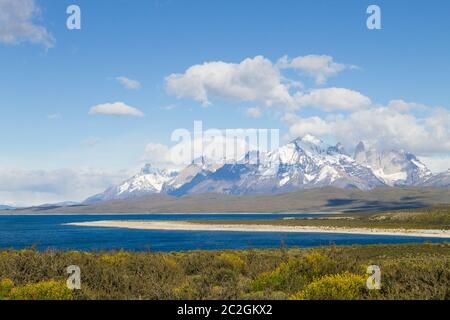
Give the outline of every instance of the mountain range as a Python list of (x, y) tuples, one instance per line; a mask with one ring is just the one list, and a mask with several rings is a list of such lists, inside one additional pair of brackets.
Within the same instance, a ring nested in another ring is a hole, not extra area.
[(252, 151), (234, 163), (218, 163), (204, 157), (197, 159), (181, 170), (175, 171), (158, 169), (148, 164), (136, 175), (117, 185), (111, 187), (101, 193), (87, 199), (86, 204), (110, 200), (120, 200), (155, 194), (178, 196), (212, 193), (236, 195), (263, 194), (274, 194), (314, 188), (333, 187), (348, 189), (370, 190), (379, 187), (427, 187), (450, 188), (450, 171), (434, 175), (415, 155), (401, 150), (384, 150), (380, 152), (372, 148), (367, 148), (363, 141), (358, 144), (353, 155), (349, 155), (340, 143), (334, 146), (327, 144), (320, 139), (311, 135), (307, 135), (267, 153)]

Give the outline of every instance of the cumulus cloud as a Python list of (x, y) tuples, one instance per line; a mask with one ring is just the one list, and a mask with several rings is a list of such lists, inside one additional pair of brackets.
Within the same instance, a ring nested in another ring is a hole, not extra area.
[(47, 49), (54, 46), (55, 41), (53, 37), (44, 26), (39, 25), (34, 22), (40, 17), (41, 11), (35, 0), (0, 0), (0, 42), (7, 44), (15, 44), (23, 42), (29, 42), (44, 45)]
[[(168, 92), (180, 98), (190, 98), (207, 106), (215, 99), (220, 98), (240, 102), (249, 102), (262, 108), (249, 108), (245, 111), (248, 116), (259, 117), (262, 111), (270, 111), (272, 106), (279, 109), (273, 114), (284, 114), (283, 120), (288, 126), (290, 136), (301, 136), (309, 133), (321, 136), (328, 135), (344, 143), (349, 150), (362, 139), (382, 148), (404, 149), (422, 156), (450, 151), (450, 118), (448, 109), (431, 107), (417, 103), (396, 99), (384, 105), (374, 104), (371, 99), (360, 92), (346, 88), (331, 87), (327, 88), (310, 88), (306, 91), (299, 82), (282, 74), (285, 69), (297, 70), (300, 76), (312, 77), (317, 84), (324, 84), (326, 80), (344, 70), (357, 67), (335, 62), (331, 56), (321, 55), (310, 55), (291, 58), (286, 56), (273, 63), (268, 59), (261, 56), (246, 59), (238, 63), (228, 63), (220, 61), (210, 62), (192, 66), (183, 73), (170, 75), (166, 79), (166, 87)], [(309, 115), (305, 117), (300, 117), (297, 113)]]
[(416, 110), (425, 110), (429, 109), (428, 107), (422, 104), (411, 102), (407, 102), (403, 100), (399, 99), (395, 99), (390, 101), (387, 106), (389, 109), (393, 109), (402, 112)]
[(93, 115), (100, 114), (105, 115), (124, 116), (128, 116), (143, 117), (144, 113), (138, 109), (133, 107), (129, 106), (122, 102), (116, 102), (114, 103), (109, 103), (101, 104), (94, 106), (90, 109), (89, 114)]
[(209, 62), (199, 65), (195, 65), (188, 68), (183, 74), (173, 74), (166, 77), (166, 87), (168, 92), (175, 95), (179, 98), (188, 98), (199, 102), (206, 106), (211, 104), (210, 98), (214, 97), (237, 101), (255, 101), (260, 102), (267, 106), (294, 107), (295, 102), (289, 91), (289, 84), (283, 82), (283, 78), (277, 67), (273, 65), (271, 61), (261, 56), (257, 56), (253, 58), (248, 58), (239, 63), (226, 63), (221, 61)]
[[(192, 138), (187, 135), (180, 141), (171, 146), (155, 143), (149, 143), (146, 147), (142, 160), (155, 166), (161, 168), (168, 168), (173, 169), (178, 168), (182, 168), (204, 157), (217, 163), (235, 163), (242, 160), (248, 151), (254, 150), (267, 151), (268, 146), (260, 145), (258, 143), (255, 129), (235, 129), (227, 131), (211, 129), (205, 131), (203, 137)], [(255, 138), (253, 142), (247, 137), (255, 132)]]
[(262, 116), (262, 112), (260, 108), (256, 107), (249, 107), (251, 108), (247, 108), (245, 112), (247, 116), (254, 118), (260, 118)]
[(114, 78), (117, 80), (115, 81), (117, 81), (127, 89), (133, 90), (137, 90), (141, 88), (141, 86), (140, 82), (131, 79), (123, 76), (122, 76)]
[(289, 123), (289, 133), (291, 137), (302, 137), (308, 134), (319, 136), (319, 137), (328, 134), (333, 131), (333, 127), (327, 121), (319, 117), (315, 116), (306, 118), (295, 117), (291, 117), (288, 121), (285, 116), (284, 120)]
[[(263, 110), (268, 110), (272, 107), (278, 108), (277, 114), (284, 114), (283, 120), (288, 126), (290, 136), (302, 136), (308, 133), (321, 136), (329, 135), (346, 144), (349, 149), (361, 139), (383, 148), (406, 149), (419, 155), (428, 155), (450, 151), (450, 118), (448, 109), (431, 107), (418, 103), (398, 99), (390, 101), (385, 106), (374, 104), (369, 97), (355, 90), (337, 87), (304, 89), (298, 82), (283, 75), (282, 71), (286, 69), (296, 70), (302, 75), (314, 78), (317, 84), (324, 84), (328, 78), (336, 75), (343, 70), (356, 67), (338, 63), (330, 56), (309, 55), (293, 58), (283, 57), (274, 64), (269, 60), (261, 56), (246, 59), (238, 63), (208, 62), (190, 67), (182, 74), (173, 74), (166, 78), (167, 91), (181, 98), (189, 98), (208, 106), (214, 98), (219, 98), (243, 102), (257, 103), (262, 108), (247, 108), (246, 115), (258, 118)], [(307, 110), (309, 117), (302, 117), (296, 114)]]
[(350, 148), (360, 141), (366, 141), (380, 149), (392, 148), (397, 149), (403, 149), (421, 155), (437, 154), (450, 152), (450, 120), (450, 112), (442, 108), (433, 111), (422, 117), (393, 108), (380, 106), (362, 110), (358, 110), (346, 115), (339, 114), (329, 115), (325, 118), (317, 117), (303, 118), (299, 117), (284, 119), (289, 128), (291, 136), (301, 136), (307, 133), (318, 135), (332, 134), (338, 140)]
[(103, 191), (110, 186), (119, 182), (128, 176), (129, 173), (120, 171), (114, 172), (108, 172), (100, 170), (86, 168), (76, 169), (40, 170), (27, 170), (15, 168), (0, 168), (0, 203), (9, 203), (18, 206), (22, 206), (39, 205), (45, 203), (52, 203), (70, 200), (77, 201), (81, 201), (92, 195)]
[(171, 153), (170, 148), (166, 145), (161, 144), (157, 143), (150, 143), (146, 145), (144, 153), (142, 160), (155, 166), (159, 168), (164, 168), (173, 165), (171, 158)]
[(419, 160), (426, 164), (429, 169), (435, 174), (439, 173), (444, 172), (450, 169), (450, 156), (448, 153), (447, 155), (427, 156), (423, 156), (419, 157)]
[(181, 74), (172, 74), (166, 78), (166, 88), (169, 93), (175, 95), (179, 98), (188, 98), (199, 102), (206, 106), (210, 105), (213, 98), (219, 98), (241, 102), (258, 102), (264, 107), (276, 107), (291, 111), (303, 107), (311, 106), (321, 108), (328, 111), (332, 109), (351, 110), (367, 107), (371, 103), (370, 99), (358, 92), (343, 88), (329, 88), (317, 89), (302, 93), (302, 85), (299, 81), (283, 76), (281, 70), (290, 68), (304, 71), (307, 75), (315, 77), (318, 82), (322, 83), (329, 77), (348, 67), (334, 62), (331, 56), (316, 56), (312, 55), (291, 59), (284, 57), (275, 64), (262, 56), (257, 56), (253, 58), (248, 58), (239, 63), (228, 63), (220, 61), (206, 63), (192, 66)]
[(367, 97), (358, 92), (349, 89), (332, 87), (332, 88), (315, 89), (306, 94), (297, 94), (297, 100), (300, 106), (310, 106), (319, 108), (329, 112), (335, 110), (352, 110), (363, 109), (371, 106), (371, 100)]
[(308, 55), (304, 56), (299, 56), (291, 59), (287, 56), (282, 57), (277, 63), (277, 66), (281, 69), (294, 69), (305, 75), (310, 77), (314, 79), (317, 84), (321, 85), (326, 83), (327, 79), (338, 74), (340, 72), (348, 68), (356, 68), (355, 66), (347, 65), (339, 63), (334, 62), (333, 57), (326, 55)]

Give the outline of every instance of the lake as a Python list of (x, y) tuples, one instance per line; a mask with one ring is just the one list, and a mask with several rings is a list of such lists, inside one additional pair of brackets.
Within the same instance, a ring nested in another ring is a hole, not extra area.
[(309, 216), (305, 214), (300, 215), (290, 214), (150, 214), (146, 215), (128, 214), (103, 215), (93, 214), (91, 215), (0, 215), (0, 248), (11, 248), (20, 249), (34, 246), (39, 250), (44, 250), (49, 248), (60, 249), (91, 250), (101, 250), (122, 249), (136, 251), (180, 251), (200, 249), (236, 249), (292, 247), (306, 247), (335, 244), (337, 245), (406, 243), (430, 241), (435, 242), (449, 241), (447, 239), (407, 237), (402, 236), (358, 235), (322, 233), (241, 232), (171, 231), (137, 230), (108, 228), (67, 226), (63, 223), (105, 220), (204, 220), (270, 219), (298, 216)]

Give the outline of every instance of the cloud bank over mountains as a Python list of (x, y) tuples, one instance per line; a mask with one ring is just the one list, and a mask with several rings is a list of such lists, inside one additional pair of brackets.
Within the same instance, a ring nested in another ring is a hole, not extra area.
[[(254, 105), (246, 110), (246, 115), (257, 118), (262, 116), (263, 111), (277, 110), (281, 120), (288, 127), (289, 139), (308, 134), (332, 137), (348, 146), (355, 145), (358, 141), (363, 140), (381, 149), (394, 148), (404, 148), (421, 156), (440, 155), (450, 153), (450, 112), (443, 107), (433, 107), (415, 102), (408, 102), (401, 99), (394, 99), (383, 105), (376, 102), (362, 93), (350, 88), (322, 87), (330, 77), (334, 77), (345, 70), (353, 70), (359, 67), (336, 62), (333, 57), (325, 55), (309, 55), (290, 58), (285, 56), (274, 62), (262, 56), (247, 58), (238, 63), (218, 61), (207, 62), (191, 66), (182, 73), (172, 74), (165, 78), (167, 92), (179, 98), (195, 100), (205, 106), (213, 105), (214, 100), (223, 99), (233, 103), (250, 103)], [(284, 76), (283, 71), (291, 69), (303, 76), (314, 80), (314, 85), (308, 88), (296, 78)], [(306, 116), (301, 113), (306, 110), (317, 114)]]
[(0, 168), (0, 203), (18, 206), (41, 205), (45, 203), (54, 203), (66, 201), (80, 201), (93, 194), (102, 191), (113, 184), (120, 182), (131, 173), (124, 171), (109, 172), (91, 168), (69, 168), (53, 170), (28, 170), (16, 168)]

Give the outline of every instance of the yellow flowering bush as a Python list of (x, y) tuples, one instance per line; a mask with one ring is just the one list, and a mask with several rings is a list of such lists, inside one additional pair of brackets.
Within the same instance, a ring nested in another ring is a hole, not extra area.
[(277, 268), (275, 270), (263, 273), (256, 278), (253, 283), (253, 290), (258, 291), (264, 290), (277, 291), (282, 291), (295, 292), (303, 288), (306, 284), (323, 275), (330, 274), (334, 272), (336, 264), (333, 260), (326, 256), (316, 253), (310, 253), (301, 258), (292, 258), (282, 264)]
[(344, 274), (331, 275), (327, 275), (308, 284), (305, 288), (289, 298), (293, 300), (353, 300), (362, 299), (366, 290), (365, 287), (365, 278), (359, 275), (348, 273), (342, 273)]
[(245, 268), (246, 264), (244, 260), (236, 254), (230, 253), (223, 253), (218, 256), (218, 260), (227, 264), (228, 264), (237, 270), (241, 270)]
[(9, 279), (4, 279), (0, 281), (0, 300), (3, 300), (7, 298), (14, 285), (13, 281)]
[(100, 260), (102, 262), (109, 264), (119, 264), (125, 262), (131, 258), (132, 257), (131, 253), (120, 251), (120, 252), (108, 254), (105, 254), (101, 255)]
[(71, 290), (67, 288), (66, 283), (64, 282), (54, 280), (50, 280), (36, 283), (31, 283), (23, 286), (12, 288), (9, 294), (9, 298), (13, 300), (73, 300), (73, 294)]

